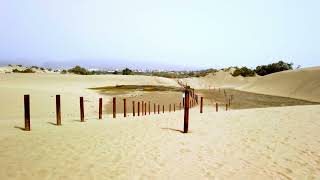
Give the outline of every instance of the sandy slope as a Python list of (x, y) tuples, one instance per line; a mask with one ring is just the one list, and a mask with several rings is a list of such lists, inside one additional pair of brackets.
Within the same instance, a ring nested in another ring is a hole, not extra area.
[[(169, 114), (122, 118), (120, 114), (114, 121), (109, 115), (102, 120), (96, 120), (98, 97), (103, 96), (85, 88), (100, 86), (122, 84), (178, 85), (175, 80), (155, 77), (135, 76), (87, 76), (48, 74), (0, 74), (0, 179), (131, 179), (279, 179), (320, 179), (320, 122), (320, 106), (302, 106), (274, 108), (213, 112), (213, 107), (205, 107), (205, 113), (200, 115), (197, 108), (190, 111), (190, 134), (181, 134), (183, 114), (179, 112)], [(23, 94), (31, 94), (31, 132), (26, 132), (19, 129), (23, 126)], [(55, 99), (54, 95), (59, 93), (62, 97), (62, 127), (54, 126), (55, 118)], [(79, 96), (85, 96), (85, 114), (87, 122), (83, 123), (79, 122)], [(105, 99), (112, 99), (107, 95)]]
[(178, 131), (182, 129), (182, 112), (160, 115), (154, 115), (137, 118), (132, 117), (113, 119), (109, 116), (102, 120), (89, 119), (84, 123), (69, 119), (63, 119), (63, 126), (58, 127), (47, 122), (54, 122), (53, 118), (32, 118), (32, 132), (25, 132), (13, 127), (22, 125), (21, 119), (0, 120), (0, 179), (94, 179), (316, 179), (320, 178), (320, 124), (318, 120), (320, 116), (320, 106), (297, 106), (289, 107), (245, 110), (222, 112), (212, 112), (212, 107), (205, 107), (205, 113), (200, 115), (196, 109), (191, 110), (190, 125), (190, 133), (184, 135)]
[(306, 100), (311, 101), (320, 102), (320, 67), (315, 67), (311, 68), (305, 68), (281, 72), (272, 74), (265, 76), (259, 76), (246, 78), (242, 77), (231, 77), (230, 71), (226, 72), (222, 71), (217, 72), (215, 75), (211, 74), (205, 77), (199, 78), (191, 78), (181, 79), (181, 81), (190, 85), (195, 88), (200, 89), (206, 89), (215, 87), (226, 88), (233, 88), (241, 90), (246, 91), (263, 94), (273, 95), (293, 98)]
[(185, 84), (186, 83), (192, 87), (198, 89), (206, 89), (215, 87), (222, 88), (233, 88), (241, 86), (253, 81), (257, 78), (255, 77), (245, 78), (241, 76), (235, 77), (234, 78), (231, 74), (232, 70), (228, 71), (224, 71), (220, 70), (214, 74), (210, 74), (204, 77), (196, 78), (185, 78), (180, 80)]
[(306, 68), (288, 71), (281, 72), (268, 75), (263, 77), (259, 77), (256, 81), (247, 84), (238, 88), (238, 89), (248, 91), (260, 93), (265, 94), (275, 95), (294, 98), (307, 100), (312, 101), (320, 102), (320, 67), (315, 67), (311, 68)]
[(79, 115), (79, 97), (83, 96), (85, 101), (86, 115), (96, 115), (98, 100), (99, 97), (103, 97), (105, 101), (109, 101), (113, 98), (110, 96), (97, 94), (96, 92), (86, 88), (112, 85), (125, 84), (148, 85), (167, 85), (178, 86), (175, 80), (157, 77), (135, 76), (103, 75), (91, 76), (71, 75), (49, 74), (0, 74), (0, 98), (2, 103), (0, 105), (0, 120), (14, 118), (22, 118), (23, 112), (23, 94), (30, 94), (31, 108), (31, 113), (33, 117), (48, 117), (46, 116), (55, 117), (55, 94), (61, 94), (62, 111), (66, 117), (74, 117)]
[[(5, 73), (12, 73), (13, 70), (16, 69), (20, 71), (22, 71), (28, 69), (29, 67), (20, 66), (16, 65), (12, 65), (10, 66), (0, 66), (0, 74)], [(41, 70), (40, 67), (38, 68), (30, 68), (36, 73), (57, 73), (53, 71), (48, 71), (50, 70), (43, 68), (45, 69)]]

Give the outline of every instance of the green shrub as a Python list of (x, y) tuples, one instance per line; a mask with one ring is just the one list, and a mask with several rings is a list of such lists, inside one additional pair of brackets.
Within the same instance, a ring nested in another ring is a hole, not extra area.
[(75, 66), (75, 67), (68, 70), (69, 73), (71, 73), (83, 75), (90, 75), (93, 73), (89, 71), (84, 68), (79, 66)]
[(287, 70), (292, 70), (293, 63), (286, 63), (282, 61), (278, 61), (280, 62), (270, 64), (268, 65), (257, 66), (255, 70), (255, 71), (258, 75), (262, 76), (270, 74)]
[(126, 69), (122, 70), (122, 75), (132, 75), (133, 73), (133, 71), (128, 68), (124, 68)]
[(240, 75), (244, 77), (250, 77), (255, 76), (255, 72), (252, 70), (246, 67), (242, 67), (240, 68), (236, 67), (235, 71), (232, 73), (232, 77), (233, 76), (235, 77)]
[(39, 69), (39, 67), (37, 66), (33, 66), (30, 68)]
[(67, 74), (67, 70), (63, 70), (62, 69), (61, 74)]
[(35, 73), (35, 71), (34, 71), (30, 68), (26, 69), (21, 71), (17, 69), (13, 69), (12, 72), (17, 73)]

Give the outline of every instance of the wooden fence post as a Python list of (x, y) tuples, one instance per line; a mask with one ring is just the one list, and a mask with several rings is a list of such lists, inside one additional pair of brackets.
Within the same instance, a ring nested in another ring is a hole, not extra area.
[(145, 104), (144, 108), (145, 112), (144, 110), (144, 115), (146, 115), (147, 111), (147, 103), (145, 102), (144, 106)]
[(60, 126), (61, 124), (61, 108), (60, 95), (56, 95), (56, 125)]
[(218, 112), (218, 103), (216, 103), (216, 112)]
[(226, 102), (226, 112), (228, 109), (228, 104)]
[(140, 101), (138, 101), (138, 116), (140, 116)]
[(150, 104), (150, 100), (148, 103), (148, 110), (150, 116), (150, 107), (151, 109)]
[(184, 131), (182, 132), (186, 133), (188, 132), (188, 128), (189, 116), (189, 94), (190, 88), (188, 85), (185, 90), (185, 98), (184, 113)]
[(102, 119), (102, 98), (99, 98), (99, 119)]
[(200, 104), (200, 113), (203, 113), (203, 97), (201, 97)]
[(132, 101), (133, 109), (133, 116), (135, 116), (135, 101)]
[(144, 116), (144, 102), (143, 100), (141, 104), (142, 106), (141, 111), (141, 115)]
[(160, 114), (160, 105), (158, 103), (158, 114)]
[(116, 118), (116, 97), (113, 97), (113, 118)]
[(30, 131), (31, 130), (30, 125), (30, 96), (28, 95), (24, 95), (24, 118), (25, 126), (24, 130), (26, 131)]
[(84, 106), (83, 97), (80, 97), (80, 121), (83, 122), (84, 122)]
[(164, 104), (163, 106), (162, 110), (163, 108), (163, 114), (164, 112)]
[(182, 102), (184, 108), (185, 104), (185, 98), (183, 96), (183, 104)]
[(175, 103), (174, 106), (174, 113), (176, 109)]
[(126, 99), (123, 99), (124, 103), (124, 117), (126, 117)]
[(156, 104), (154, 102), (154, 114), (156, 114)]

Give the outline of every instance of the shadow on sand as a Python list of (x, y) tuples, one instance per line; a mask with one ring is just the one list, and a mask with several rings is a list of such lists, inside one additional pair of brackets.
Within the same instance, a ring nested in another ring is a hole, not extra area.
[(182, 133), (185, 133), (181, 130), (170, 128), (162, 128), (160, 129), (173, 131)]
[(57, 126), (57, 124), (52, 122), (47, 122), (47, 123), (52, 125)]
[(14, 128), (21, 129), (19, 130), (26, 131), (24, 127), (14, 126)]

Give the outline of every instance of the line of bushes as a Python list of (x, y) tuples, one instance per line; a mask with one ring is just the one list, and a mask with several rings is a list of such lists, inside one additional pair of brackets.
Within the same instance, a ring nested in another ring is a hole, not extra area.
[(240, 76), (246, 77), (255, 76), (255, 74), (257, 74), (261, 76), (264, 76), (270, 74), (287, 70), (292, 70), (293, 68), (293, 63), (288, 63), (281, 61), (278, 62), (266, 65), (257, 66), (254, 70), (251, 69), (246, 67), (242, 67), (240, 68), (236, 67), (236, 68), (232, 74), (232, 76), (237, 76), (242, 75)]
[(24, 70), (13, 69), (12, 72), (15, 73), (35, 73), (35, 71), (34, 71), (30, 68), (28, 68)]

